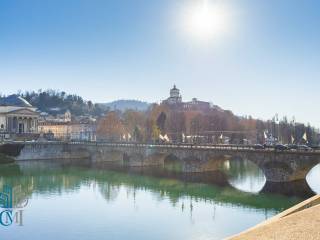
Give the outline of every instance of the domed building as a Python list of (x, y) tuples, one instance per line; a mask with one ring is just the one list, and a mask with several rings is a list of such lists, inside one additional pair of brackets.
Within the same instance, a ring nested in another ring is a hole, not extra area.
[(32, 105), (23, 98), (17, 95), (11, 95), (9, 96), (4, 98), (0, 98), (0, 106), (10, 106), (23, 107), (32, 108)]
[(170, 97), (163, 101), (163, 103), (171, 105), (178, 105), (182, 103), (182, 98), (180, 94), (180, 91), (177, 87), (176, 89), (176, 85), (175, 84), (171, 90), (170, 88)]
[(7, 97), (0, 98), (0, 133), (3, 137), (4, 134), (8, 135), (12, 138), (15, 136), (20, 136), (24, 135), (25, 136), (35, 134), (38, 132), (38, 122), (39, 114), (33, 106), (27, 101), (21, 97), (17, 95), (11, 95)]
[(163, 101), (162, 100), (162, 104), (164, 104), (168, 106), (172, 109), (182, 111), (194, 111), (207, 112), (211, 108), (211, 104), (208, 102), (203, 101), (199, 101), (197, 98), (193, 98), (192, 101), (186, 102), (182, 102), (182, 97), (180, 93), (180, 91), (175, 84), (171, 90), (170, 88), (170, 97)]

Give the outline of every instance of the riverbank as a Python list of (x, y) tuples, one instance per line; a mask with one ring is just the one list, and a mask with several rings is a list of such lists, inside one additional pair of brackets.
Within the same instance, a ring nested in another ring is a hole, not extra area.
[(320, 194), (313, 197), (306, 200), (283, 212), (264, 222), (237, 235), (236, 235), (226, 239), (231, 240), (247, 240), (251, 239), (260, 240), (273, 240), (271, 239), (283, 240), (318, 239), (320, 239), (320, 231), (319, 227), (320, 217)]

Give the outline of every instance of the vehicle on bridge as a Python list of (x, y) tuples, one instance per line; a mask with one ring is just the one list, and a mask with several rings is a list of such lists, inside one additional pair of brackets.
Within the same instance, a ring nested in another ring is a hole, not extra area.
[(253, 148), (257, 150), (261, 149), (265, 149), (265, 146), (261, 144), (257, 144), (253, 145)]
[(309, 151), (314, 150), (312, 148), (306, 145), (298, 145), (298, 148), (296, 149), (300, 150)]
[(289, 149), (286, 145), (280, 144), (276, 144), (274, 147), (275, 150), (278, 151), (282, 151), (289, 150)]
[(289, 150), (298, 150), (298, 145), (294, 144), (289, 144), (285, 145), (287, 146)]

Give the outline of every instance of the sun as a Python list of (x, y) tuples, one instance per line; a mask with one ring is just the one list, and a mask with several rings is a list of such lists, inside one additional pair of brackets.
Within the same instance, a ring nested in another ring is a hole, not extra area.
[(221, 34), (227, 30), (228, 21), (227, 12), (226, 8), (222, 5), (217, 2), (212, 2), (208, 0), (198, 0), (186, 8), (183, 21), (184, 21), (185, 29), (189, 34), (199, 39), (204, 40), (209, 40)]

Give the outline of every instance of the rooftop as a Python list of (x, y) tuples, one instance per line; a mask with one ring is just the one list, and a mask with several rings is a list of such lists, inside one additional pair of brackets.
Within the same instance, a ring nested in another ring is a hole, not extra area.
[(10, 95), (10, 96), (2, 98), (0, 98), (0, 106), (7, 106), (24, 107), (32, 107), (32, 105), (27, 101), (23, 98), (17, 95)]

